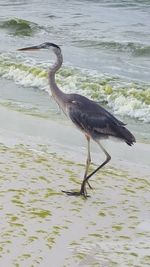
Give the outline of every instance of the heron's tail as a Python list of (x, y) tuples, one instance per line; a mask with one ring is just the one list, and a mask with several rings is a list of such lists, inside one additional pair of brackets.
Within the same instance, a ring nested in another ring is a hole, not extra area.
[(122, 139), (124, 139), (124, 140), (129, 146), (133, 145), (136, 141), (135, 137), (133, 135), (127, 128), (123, 126), (124, 127), (120, 127), (120, 134), (122, 135)]

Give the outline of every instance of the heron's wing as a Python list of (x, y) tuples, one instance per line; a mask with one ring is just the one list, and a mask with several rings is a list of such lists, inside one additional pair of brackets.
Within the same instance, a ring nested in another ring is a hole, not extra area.
[(85, 108), (85, 107), (84, 103), (73, 101), (73, 103), (70, 107), (69, 110), (69, 115), (73, 123), (79, 128), (85, 132), (88, 133), (95, 135), (96, 134), (109, 136), (108, 135), (116, 136), (116, 132), (113, 125), (119, 126), (123, 125), (123, 123), (119, 121), (108, 112), (106, 111), (97, 104), (94, 105), (93, 103)]
[(128, 145), (132, 145), (135, 140), (134, 136), (132, 135), (128, 129), (124, 126), (125, 124), (116, 118), (110, 113), (96, 103), (92, 101), (86, 99), (85, 102), (83, 98), (83, 101), (72, 101), (72, 102), (69, 107), (69, 114), (70, 118), (77, 127), (84, 132), (88, 134), (94, 138), (99, 138), (103, 137), (104, 138), (109, 136), (113, 136), (124, 140)]

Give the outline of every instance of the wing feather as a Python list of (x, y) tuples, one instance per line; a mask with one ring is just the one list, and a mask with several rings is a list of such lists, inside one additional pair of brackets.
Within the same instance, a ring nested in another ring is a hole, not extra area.
[(88, 99), (84, 97), (81, 97), (84, 99), (78, 99), (78, 95), (73, 95), (74, 97), (73, 101), (70, 102), (69, 109), (69, 116), (73, 123), (81, 130), (89, 135), (94, 138), (106, 138), (110, 136), (118, 137), (119, 138), (124, 139), (127, 144), (131, 145), (135, 140), (134, 136), (129, 132), (124, 123), (116, 118), (110, 113), (95, 102)]
[[(115, 135), (115, 133), (110, 125), (110, 119), (108, 115), (108, 114), (101, 110), (96, 110), (95, 112), (90, 109), (83, 110), (83, 108), (81, 104), (79, 103), (73, 103), (69, 110), (69, 115), (73, 123), (79, 128), (87, 133), (91, 135), (91, 134), (96, 135), (94, 134), (110, 135)], [(118, 124), (120, 124), (119, 122), (118, 120)]]

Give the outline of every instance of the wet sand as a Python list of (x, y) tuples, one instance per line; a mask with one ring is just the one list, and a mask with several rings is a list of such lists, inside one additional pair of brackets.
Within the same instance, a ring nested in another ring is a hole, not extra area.
[[(57, 136), (54, 132), (56, 122), (49, 122), (52, 137), (56, 137), (47, 143), (47, 139), (42, 137), (40, 132), (33, 136), (28, 131), (34, 132), (25, 127), (25, 121), (29, 123), (29, 116), (21, 116), (25, 130), (20, 126), (19, 130), (14, 126), (13, 130), (9, 128), (11, 123), (15, 126), (15, 113), (13, 113), (1, 128), (0, 147), (1, 184), (0, 197), (0, 212), (1, 216), (0, 231), (0, 266), (13, 267), (35, 266), (66, 267), (87, 266), (112, 267), (116, 266), (120, 267), (133, 266), (137, 267), (149, 266), (150, 258), (150, 193), (150, 167), (148, 163), (150, 146), (138, 142), (132, 150), (122, 144), (113, 145), (110, 141), (111, 150), (114, 157), (109, 164), (90, 180), (94, 190), (87, 189), (91, 197), (87, 199), (80, 197), (68, 197), (60, 191), (68, 189), (79, 189), (84, 171), (84, 165), (86, 154), (85, 143), (83, 147), (75, 147), (79, 135), (72, 145), (67, 146), (67, 134), (74, 131), (71, 126), (56, 125), (63, 131), (57, 133), (60, 138), (61, 142), (56, 144)], [(91, 170), (95, 168), (99, 161), (103, 160), (103, 156), (94, 149)], [(31, 118), (30, 124), (37, 125), (37, 118)], [(120, 159), (116, 158), (117, 151)], [(63, 146), (63, 138), (66, 142)], [(43, 125), (41, 120), (41, 129)]]

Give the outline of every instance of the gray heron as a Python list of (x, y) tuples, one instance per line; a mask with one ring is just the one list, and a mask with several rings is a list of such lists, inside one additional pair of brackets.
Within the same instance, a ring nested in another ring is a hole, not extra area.
[[(86, 97), (79, 94), (71, 93), (66, 93), (62, 92), (56, 83), (55, 79), (55, 75), (62, 65), (63, 61), (63, 58), (61, 50), (59, 46), (53, 43), (46, 42), (39, 45), (18, 49), (20, 51), (27, 51), (43, 49), (51, 49), (54, 53), (56, 57), (56, 61), (55, 62), (50, 69), (48, 75), (50, 88), (51, 90), (52, 96), (61, 109), (65, 114), (85, 136), (87, 143), (87, 157), (85, 171), (83, 180), (81, 186), (80, 190), (78, 192), (70, 191), (61, 191), (68, 195), (83, 196), (86, 198), (88, 196), (87, 191), (87, 185), (92, 188), (88, 180), (99, 170), (111, 160), (111, 157), (104, 147), (102, 145), (100, 141), (102, 139), (106, 139), (110, 137), (115, 137), (115, 138), (123, 141), (130, 146), (136, 141), (133, 135), (125, 126), (126, 124), (119, 120), (113, 115), (94, 101), (91, 100)], [(106, 157), (105, 161), (98, 167), (92, 172), (88, 174), (89, 167), (91, 162), (90, 147), (90, 141), (91, 139), (95, 141), (104, 153)]]

